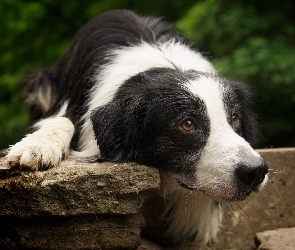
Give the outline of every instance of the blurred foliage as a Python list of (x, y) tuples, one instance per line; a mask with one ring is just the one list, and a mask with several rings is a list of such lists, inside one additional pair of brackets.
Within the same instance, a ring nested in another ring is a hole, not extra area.
[(259, 147), (268, 147), (295, 146), (295, 35), (295, 5), (292, 1), (284, 0), (278, 2), (273, 0), (239, 0), (235, 1), (217, 0), (206, 0), (202, 1), (192, 0), (140, 0), (90, 0), (86, 1), (30, 0), (1, 0), (0, 5), (0, 125), (1, 132), (0, 139), (0, 149), (16, 142), (25, 134), (28, 123), (27, 108), (22, 96), (22, 79), (36, 68), (49, 67), (62, 56), (76, 31), (85, 23), (98, 14), (110, 9), (130, 9), (144, 15), (163, 16), (177, 25), (197, 46), (214, 64), (221, 74), (227, 77), (249, 83), (254, 92), (256, 103), (254, 107), (260, 121), (262, 134), (258, 144)]

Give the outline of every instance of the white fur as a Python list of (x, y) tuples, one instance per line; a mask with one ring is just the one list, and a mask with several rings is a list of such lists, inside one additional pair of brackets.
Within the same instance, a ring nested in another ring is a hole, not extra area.
[[(199, 189), (203, 191), (207, 194), (214, 198), (218, 197), (226, 200), (230, 200), (238, 190), (234, 181), (234, 169), (239, 163), (243, 163), (248, 166), (259, 166), (262, 162), (261, 157), (242, 137), (235, 133), (228, 123), (225, 109), (222, 98), (223, 94), (227, 91), (225, 87), (214, 79), (207, 76), (202, 76), (195, 81), (191, 81), (187, 86), (189, 90), (200, 98), (205, 101), (210, 123), (210, 135), (198, 164), (195, 180), (198, 182), (193, 184)], [(263, 186), (266, 182), (268, 177), (266, 176), (264, 182), (259, 186)]]
[(180, 239), (185, 239), (188, 235), (190, 239), (186, 242), (183, 242), (184, 245), (193, 245), (202, 243), (204, 244), (216, 240), (219, 229), (223, 216), (222, 203), (216, 203), (208, 196), (200, 192), (196, 192), (180, 187), (172, 173), (161, 171), (161, 190), (162, 194), (165, 199), (165, 210), (162, 216), (163, 221), (167, 220), (168, 224), (166, 226), (167, 228), (164, 233), (166, 237), (173, 236), (173, 241), (179, 243)]
[(177, 68), (183, 71), (188, 70), (195, 70), (208, 73), (214, 73), (215, 71), (213, 67), (200, 53), (192, 51), (191, 48), (173, 40), (161, 44), (153, 45), (143, 42), (136, 46), (127, 48), (125, 47), (110, 52), (109, 57), (111, 58), (111, 62), (99, 68), (95, 79), (96, 83), (91, 92), (90, 103), (89, 101), (88, 111), (84, 117), (82, 118), (85, 122), (82, 129), (78, 146), (79, 152), (72, 152), (73, 155), (80, 157), (90, 157), (95, 155), (99, 155), (99, 150), (94, 135), (91, 122), (89, 118), (92, 110), (96, 108), (104, 105), (111, 101), (118, 88), (129, 78), (139, 73), (152, 68), (162, 67), (171, 68)]
[(20, 169), (38, 170), (40, 166), (55, 166), (59, 164), (63, 157), (68, 153), (71, 140), (74, 133), (74, 126), (70, 120), (64, 117), (51, 117), (53, 118), (48, 118), (41, 121), (35, 125), (40, 128), (33, 133), (29, 134), (20, 141), (11, 147), (6, 157), (6, 161), (12, 166), (20, 165), (19, 166)]
[[(167, 221), (166, 229), (164, 233), (166, 237), (173, 237), (174, 242), (178, 242), (182, 239), (189, 238), (188, 242), (183, 242), (184, 245), (189, 244), (196, 244), (205, 243), (216, 240), (223, 215), (222, 203), (216, 203), (214, 199), (223, 202), (232, 198), (238, 192), (236, 184), (234, 181), (234, 169), (239, 163), (243, 163), (249, 166), (257, 166), (261, 164), (262, 160), (260, 156), (244, 139), (234, 132), (228, 123), (225, 109), (222, 98), (227, 89), (214, 78), (209, 76), (201, 76), (196, 80), (192, 80), (187, 84), (187, 88), (194, 94), (203, 100), (206, 106), (210, 122), (210, 134), (206, 145), (199, 160), (196, 174), (191, 179), (196, 181), (190, 184), (201, 192), (197, 191), (193, 191), (180, 187), (176, 179), (182, 176), (161, 171), (161, 182), (162, 194), (165, 199), (165, 210), (162, 216), (162, 221)], [(268, 177), (266, 176), (262, 184), (260, 184), (260, 189), (264, 186), (267, 181)]]

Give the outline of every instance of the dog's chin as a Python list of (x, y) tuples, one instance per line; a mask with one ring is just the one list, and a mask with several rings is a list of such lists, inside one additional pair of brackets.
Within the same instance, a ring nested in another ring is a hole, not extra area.
[(252, 191), (256, 191), (257, 192), (259, 190), (252, 190), (246, 189), (244, 188), (240, 189), (236, 187), (225, 189), (221, 193), (219, 189), (218, 195), (215, 195), (213, 191), (211, 189), (210, 191), (203, 189), (198, 188), (196, 185), (191, 185), (178, 178), (176, 178), (177, 181), (179, 185), (187, 191), (192, 192), (199, 192), (206, 195), (209, 198), (215, 201), (220, 202), (232, 202), (241, 201), (245, 199), (249, 196)]

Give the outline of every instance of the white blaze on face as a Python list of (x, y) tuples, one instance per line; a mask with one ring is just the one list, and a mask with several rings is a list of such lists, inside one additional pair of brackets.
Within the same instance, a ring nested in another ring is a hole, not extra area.
[(209, 137), (197, 166), (197, 170), (195, 178), (196, 182), (195, 185), (197, 189), (203, 191), (212, 197), (215, 197), (223, 199), (231, 199), (237, 191), (237, 187), (234, 175), (235, 169), (238, 165), (257, 166), (261, 165), (262, 161), (260, 156), (243, 138), (233, 131), (232, 127), (228, 123), (223, 100), (223, 95), (227, 90), (225, 86), (219, 82), (218, 78), (210, 77), (201, 75), (198, 79), (190, 81), (190, 82), (187, 86), (190, 91), (204, 101), (209, 119), (210, 123), (210, 132)]

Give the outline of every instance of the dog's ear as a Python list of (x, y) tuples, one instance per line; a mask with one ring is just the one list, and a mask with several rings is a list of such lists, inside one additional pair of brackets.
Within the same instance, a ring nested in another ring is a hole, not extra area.
[(29, 110), (31, 122), (32, 123), (42, 118), (48, 111), (52, 105), (55, 100), (57, 80), (56, 81), (57, 76), (56, 72), (52, 69), (42, 69), (33, 73), (27, 77), (24, 81), (26, 85), (25, 90), (25, 96), (27, 101), (29, 105)]
[(101, 107), (97, 108), (92, 112), (91, 119), (94, 131), (100, 150), (102, 159), (106, 160), (122, 162), (122, 161), (135, 160), (139, 152), (144, 116), (144, 112), (140, 105), (133, 105), (133, 100), (123, 100), (117, 99)]
[(257, 125), (256, 116), (252, 110), (249, 110), (251, 109), (247, 107), (248, 111), (245, 112), (243, 120), (241, 127), (242, 131), (242, 134), (246, 141), (247, 141), (251, 144), (255, 144), (257, 140), (258, 133), (258, 129)]
[(240, 88), (238, 92), (239, 92), (238, 95), (242, 104), (243, 110), (243, 116), (242, 114), (243, 120), (241, 126), (242, 135), (245, 139), (247, 141), (251, 144), (255, 144), (257, 140), (258, 132), (258, 128), (256, 116), (252, 109), (253, 107), (253, 102), (252, 93), (249, 91), (247, 86), (244, 86)]

